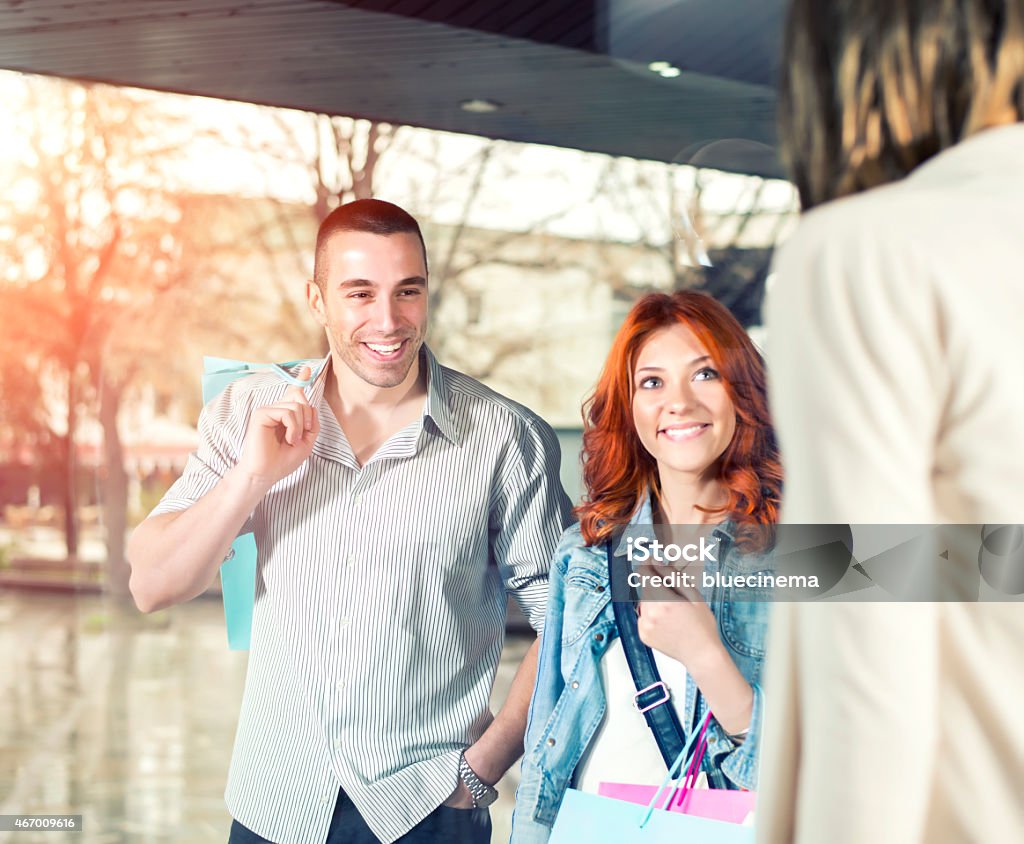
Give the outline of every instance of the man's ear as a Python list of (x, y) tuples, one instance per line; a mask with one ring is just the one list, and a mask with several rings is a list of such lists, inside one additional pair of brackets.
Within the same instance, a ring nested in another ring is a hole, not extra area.
[(307, 303), (310, 310), (317, 322), (323, 326), (327, 325), (327, 317), (325, 304), (322, 291), (317, 283), (312, 280), (307, 280), (306, 285), (306, 293)]

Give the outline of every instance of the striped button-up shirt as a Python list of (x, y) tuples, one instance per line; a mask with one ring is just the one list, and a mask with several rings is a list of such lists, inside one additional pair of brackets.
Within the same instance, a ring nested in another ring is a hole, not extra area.
[[(323, 394), (329, 362), (305, 393), (319, 412), (321, 429), (309, 460), (269, 490), (248, 521), (258, 548), (256, 598), (245, 690), (225, 797), (233, 817), (262, 836), (280, 844), (321, 844), (326, 838), (339, 788), (345, 790), (378, 838), (393, 842), (441, 804), (457, 786), (459, 752), (478, 739), (490, 722), (489, 696), (503, 642), (506, 590), (514, 596), (534, 628), (540, 632), (545, 612), (549, 559), (570, 516), (570, 504), (559, 483), (559, 447), (552, 429), (532, 412), (466, 376), (440, 365), (424, 346), (421, 360), (429, 377), (423, 416), (392, 437), (361, 467)], [(269, 372), (238, 379), (204, 409), (200, 422), (201, 445), (154, 513), (182, 510), (210, 491), (238, 459), (251, 410), (282, 400), (288, 386)]]

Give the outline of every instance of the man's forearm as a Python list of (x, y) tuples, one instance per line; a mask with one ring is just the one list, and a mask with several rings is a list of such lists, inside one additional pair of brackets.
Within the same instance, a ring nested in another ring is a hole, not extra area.
[(466, 760), (481, 779), (490, 783), (496, 783), (523, 753), (523, 743), (529, 706), (536, 678), (540, 639), (538, 638), (532, 645), (523, 659), (514, 678), (507, 698), (494, 720), (478, 741), (466, 751)]
[(207, 588), (235, 538), (251, 512), (266, 493), (266, 483), (236, 468), (228, 472), (212, 490), (187, 509), (179, 512), (162, 514), (147, 519), (136, 528), (129, 541), (126, 555), (131, 566), (130, 590), (140, 611), (149, 612), (192, 599)]

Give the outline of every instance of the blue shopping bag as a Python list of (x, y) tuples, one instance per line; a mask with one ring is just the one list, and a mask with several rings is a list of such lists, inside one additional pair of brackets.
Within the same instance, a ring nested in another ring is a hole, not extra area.
[(692, 752), (697, 753), (694, 743), (701, 732), (695, 728), (647, 807), (615, 799), (568, 789), (563, 799), (548, 844), (577, 844), (582, 841), (592, 844), (629, 844), (636, 842), (647, 844), (754, 844), (754, 828), (655, 808), (667, 786), (672, 785), (669, 797), (678, 785), (679, 774), (688, 768)]
[(549, 844), (629, 844), (633, 842), (652, 844), (664, 842), (675, 844), (754, 844), (754, 828), (690, 815), (654, 809), (648, 822), (641, 826), (643, 816), (647, 810), (642, 806), (610, 798), (568, 789), (563, 799)]
[[(220, 569), (221, 585), (229, 648), (233, 650), (249, 650), (255, 594), (257, 551), (254, 537), (251, 532), (246, 532), (235, 539)], [(234, 380), (257, 371), (272, 371), (289, 384), (302, 387), (309, 386), (319, 374), (324, 362), (316, 360), (302, 360), (281, 364), (251, 363), (216, 357), (204, 357), (204, 372), (202, 380), (202, 397), (205, 405), (217, 396)], [(311, 374), (307, 380), (296, 378), (287, 370), (304, 364), (310, 366)]]

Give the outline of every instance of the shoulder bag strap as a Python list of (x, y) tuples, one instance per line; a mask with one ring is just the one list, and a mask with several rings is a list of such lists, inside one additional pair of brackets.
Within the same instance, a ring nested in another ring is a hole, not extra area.
[[(674, 707), (670, 702), (670, 691), (661, 678), (652, 650), (640, 640), (636, 613), (630, 601), (615, 601), (615, 592), (613, 588), (612, 600), (615, 617), (623, 649), (636, 690), (634, 705), (643, 715), (656, 741), (667, 767), (673, 765), (686, 743), (685, 734)], [(622, 573), (622, 566), (629, 567), (623, 557), (616, 557), (611, 540), (606, 543), (610, 585), (616, 583), (616, 570)]]

